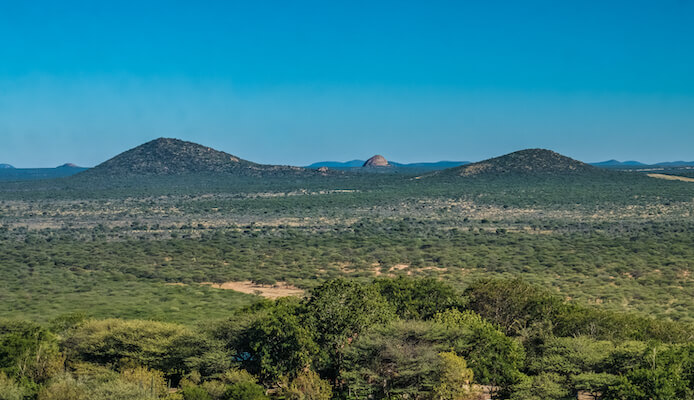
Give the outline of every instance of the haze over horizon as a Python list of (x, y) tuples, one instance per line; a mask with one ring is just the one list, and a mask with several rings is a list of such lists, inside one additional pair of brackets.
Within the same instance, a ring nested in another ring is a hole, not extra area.
[(346, 161), (378, 154), (402, 163), (447, 160), (476, 161), (526, 148), (547, 148), (583, 161), (635, 160), (647, 163), (694, 160), (694, 1), (671, 0), (656, 3), (647, 1), (558, 3), (543, 1), (466, 4), (444, 1), (426, 5), (415, 2), (344, 3), (294, 2), (180, 4), (160, 1), (105, 4), (77, 1), (0, 4), (0, 162), (19, 167), (54, 167), (68, 162), (91, 167), (156, 137), (173, 137), (209, 146), (258, 163), (304, 165), (320, 161)]

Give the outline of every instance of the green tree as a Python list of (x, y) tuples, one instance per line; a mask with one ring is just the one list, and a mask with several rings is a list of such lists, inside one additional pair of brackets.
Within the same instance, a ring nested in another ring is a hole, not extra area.
[(463, 308), (465, 299), (452, 286), (433, 278), (415, 279), (402, 276), (394, 279), (376, 279), (373, 284), (383, 297), (394, 306), (398, 317), (405, 319), (427, 319), (450, 308)]
[(615, 375), (607, 373), (586, 372), (571, 377), (573, 385), (577, 390), (587, 392), (596, 400), (603, 398), (603, 394), (607, 392), (609, 388), (619, 383), (618, 377)]
[(330, 400), (332, 397), (332, 386), (327, 380), (321, 379), (319, 375), (312, 371), (308, 370), (300, 373), (296, 378), (292, 380), (282, 392), (286, 400)]
[(473, 312), (469, 311), (461, 312), (456, 309), (452, 309), (435, 315), (433, 320), (442, 327), (446, 340), (454, 350), (465, 358), (469, 366), (474, 372), (476, 381), (483, 384), (499, 387), (504, 391), (519, 380), (521, 375), (519, 371), (522, 366), (525, 357), (523, 347), (515, 340), (506, 336), (500, 329)]
[(302, 312), (302, 305), (295, 299), (279, 299), (269, 311), (252, 322), (242, 334), (242, 338), (238, 345), (237, 356), (248, 370), (260, 377), (262, 381), (269, 384), (278, 381), (280, 377), (285, 376), (294, 377), (301, 371), (310, 366), (318, 348), (313, 339), (313, 333)]
[(343, 352), (348, 344), (368, 329), (376, 325), (392, 320), (395, 316), (392, 308), (373, 286), (366, 286), (356, 282), (342, 279), (334, 279), (326, 282), (313, 290), (306, 307), (317, 336), (317, 341), (321, 349), (321, 362), (318, 368), (331, 378), (336, 379), (342, 366)]
[(554, 373), (541, 373), (541, 374), (524, 378), (520, 382), (513, 386), (510, 397), (511, 400), (560, 400), (564, 398), (569, 394), (569, 390), (564, 386), (562, 377)]
[(15, 377), (40, 383), (44, 382), (63, 369), (64, 357), (59, 351), (57, 337), (46, 329), (34, 323), (21, 321), (0, 321), (0, 371)]
[(457, 356), (451, 357), (449, 343), (441, 326), (433, 322), (417, 321), (397, 321), (384, 326), (377, 327), (359, 337), (347, 350), (345, 357), (345, 368), (341, 376), (346, 382), (345, 391), (351, 396), (358, 399), (374, 397), (378, 399), (396, 397), (419, 399), (429, 398), (435, 395), (435, 387), (444, 395), (453, 395), (452, 385), (471, 378), (472, 374)]
[(471, 369), (467, 368), (466, 360), (452, 352), (441, 352), (439, 355), (440, 361), (438, 382), (434, 385), (433, 392), (435, 398), (439, 400), (464, 400), (475, 399), (479, 394), (474, 388), (472, 384), (474, 375)]

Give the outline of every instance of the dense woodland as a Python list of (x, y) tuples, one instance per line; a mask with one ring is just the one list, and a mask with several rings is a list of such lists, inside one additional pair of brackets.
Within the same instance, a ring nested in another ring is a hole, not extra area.
[[(694, 399), (694, 277), (694, 183), (653, 179), (636, 172), (592, 170), (579, 174), (514, 175), (495, 172), (482, 177), (462, 177), (456, 174), (363, 173), (339, 171), (304, 174), (269, 168), (266, 176), (193, 175), (132, 177), (81, 175), (61, 179), (2, 183), (0, 193), (0, 399), (476, 399), (490, 396), (495, 399), (599, 399)], [(214, 283), (249, 281), (263, 287), (293, 287), (304, 295), (268, 300), (256, 294), (215, 288)]]
[(310, 296), (257, 302), (228, 313), (228, 317), (193, 325), (140, 320), (86, 318), (81, 314), (64, 314), (42, 325), (26, 321), (4, 320), (0, 323), (0, 392), (4, 399), (259, 399), (402, 398), (425, 399), (478, 399), (486, 389), (495, 398), (524, 399), (564, 399), (581, 392), (605, 399), (694, 399), (694, 348), (691, 327), (682, 323), (662, 321), (633, 314), (609, 312), (566, 301), (545, 290), (518, 280), (482, 280), (473, 283), (463, 292), (436, 279), (400, 278), (377, 279), (367, 284), (345, 279), (328, 280), (311, 290)]

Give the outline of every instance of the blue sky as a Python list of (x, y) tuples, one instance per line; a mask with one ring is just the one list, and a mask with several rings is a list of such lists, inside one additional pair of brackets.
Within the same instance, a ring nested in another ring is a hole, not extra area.
[(69, 161), (89, 167), (146, 141), (162, 136), (199, 142), (257, 162), (304, 165), (321, 160), (364, 159), (378, 152), (395, 161), (477, 160), (528, 147), (549, 148), (585, 161), (637, 159), (646, 162), (694, 158), (694, 2), (690, 0), (656, 1), (314, 1), (137, 1), (100, 2), (88, 1), (0, 1), (0, 162), (22, 167), (53, 166)]

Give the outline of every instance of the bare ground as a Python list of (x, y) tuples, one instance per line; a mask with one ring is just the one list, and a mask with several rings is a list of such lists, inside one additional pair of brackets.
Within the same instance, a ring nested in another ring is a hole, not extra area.
[(230, 281), (219, 284), (210, 282), (201, 283), (214, 288), (229, 290), (232, 290), (243, 293), (259, 295), (266, 298), (273, 299), (290, 296), (301, 296), (305, 293), (302, 289), (292, 286), (284, 282), (279, 282), (274, 285), (262, 285), (256, 284), (250, 281)]
[(675, 180), (687, 182), (694, 182), (694, 178), (673, 175), (661, 174), (652, 173), (646, 175), (653, 178), (655, 178), (669, 180)]

